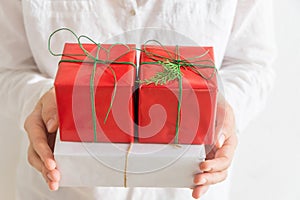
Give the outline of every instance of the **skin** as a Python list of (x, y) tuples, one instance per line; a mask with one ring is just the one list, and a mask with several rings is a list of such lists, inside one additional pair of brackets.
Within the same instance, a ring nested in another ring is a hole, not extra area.
[(194, 175), (194, 182), (196, 186), (193, 189), (192, 196), (197, 199), (203, 196), (208, 190), (210, 185), (216, 184), (225, 180), (227, 176), (227, 171), (231, 164), (237, 144), (238, 140), (236, 134), (235, 121), (233, 109), (231, 107), (221, 95), (219, 97), (217, 107), (217, 116), (216, 133), (219, 133), (218, 140), (210, 152), (208, 153), (206, 161), (199, 164), (199, 168), (203, 173)]
[[(57, 109), (54, 89), (51, 89), (41, 97), (31, 114), (27, 118), (24, 125), (26, 131), (30, 142), (28, 149), (28, 161), (32, 167), (41, 173), (47, 183), (50, 190), (57, 190), (59, 186), (60, 175), (53, 154), (53, 146), (56, 132), (58, 128), (58, 122)], [(203, 196), (211, 185), (221, 182), (226, 179), (228, 169), (231, 163), (237, 143), (237, 139), (235, 131), (234, 115), (232, 109), (222, 96), (219, 100), (217, 108), (217, 119), (216, 132), (220, 133), (219, 140), (207, 156), (207, 160), (199, 164), (199, 168), (203, 173), (194, 175), (194, 182), (196, 186), (193, 189), (192, 196), (195, 198), (199, 198)]]

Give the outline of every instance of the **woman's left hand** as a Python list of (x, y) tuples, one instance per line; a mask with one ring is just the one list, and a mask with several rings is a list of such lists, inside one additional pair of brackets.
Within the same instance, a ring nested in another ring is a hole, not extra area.
[(216, 133), (220, 133), (217, 141), (214, 147), (208, 154), (206, 160), (199, 164), (200, 170), (204, 173), (196, 174), (194, 177), (194, 182), (196, 186), (194, 187), (192, 195), (195, 198), (199, 198), (203, 196), (208, 190), (210, 185), (215, 184), (221, 182), (225, 180), (227, 176), (227, 171), (231, 164), (237, 144), (237, 137), (235, 131), (235, 120), (233, 111), (230, 105), (226, 101), (222, 96), (217, 105), (217, 118)]

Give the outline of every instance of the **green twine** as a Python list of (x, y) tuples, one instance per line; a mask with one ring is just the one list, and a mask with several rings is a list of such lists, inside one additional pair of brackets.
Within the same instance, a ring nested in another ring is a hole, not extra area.
[[(102, 60), (98, 59), (99, 55), (101, 49), (105, 51), (108, 57), (111, 49), (117, 45), (122, 45), (128, 48), (128, 51), (121, 55), (114, 60), (116, 60), (130, 52), (130, 48), (126, 45), (121, 43), (117, 43), (110, 46), (109, 49), (105, 49), (100, 43), (97, 43), (87, 36), (83, 35), (77, 36), (71, 29), (65, 28), (61, 28), (56, 30), (49, 36), (48, 43), (48, 51), (54, 56), (65, 56), (69, 57), (76, 56), (81, 56), (89, 58), (90, 60), (82, 59), (84, 60), (62, 59), (58, 63), (64, 62), (81, 63), (89, 63), (93, 64), (92, 72), (90, 78), (90, 92), (92, 115), (94, 139), (95, 143), (97, 140), (97, 123), (95, 103), (95, 85), (94, 83), (97, 64), (103, 64), (107, 65), (113, 75), (114, 81), (114, 87), (109, 107), (107, 111), (104, 119), (104, 123), (106, 123), (109, 114), (112, 108), (115, 97), (117, 90), (117, 80), (115, 72), (108, 64), (122, 64), (131, 65), (135, 67), (137, 66), (131, 62), (121, 62), (106, 60)], [(168, 55), (168, 57), (153, 53), (154, 52), (148, 52), (146, 48), (142, 49), (136, 49), (136, 50), (144, 52), (147, 56), (153, 60), (153, 62), (144, 62), (140, 64), (158, 64), (163, 66), (164, 70), (163, 72), (159, 72), (149, 79), (138, 81), (141, 83), (149, 84), (153, 83), (156, 85), (161, 84), (161, 85), (165, 84), (170, 81), (177, 79), (179, 84), (179, 93), (177, 109), (177, 114), (175, 136), (174, 143), (178, 144), (179, 131), (181, 111), (182, 97), (182, 78), (181, 67), (188, 67), (195, 73), (207, 80), (211, 79), (214, 75), (216, 71), (213, 61), (209, 60), (201, 59), (208, 54), (208, 51), (198, 56), (192, 57), (185, 59), (180, 59), (178, 46), (176, 46), (176, 50), (175, 55), (159, 42), (156, 40), (149, 40), (144, 43), (144, 46), (151, 42), (157, 43)], [(61, 31), (67, 31), (73, 34), (76, 39), (78, 44), (84, 53), (85, 54), (66, 54), (54, 53), (51, 49), (51, 40), (54, 35)], [(83, 46), (81, 42), (81, 38), (84, 38), (90, 41), (97, 46), (96, 57), (90, 54)], [(208, 77), (196, 69), (198, 68), (210, 68), (214, 69), (212, 73)], [(201, 64), (203, 63), (210, 63), (208, 64)]]
[[(181, 67), (180, 64), (177, 64), (177, 69), (179, 76), (177, 79), (178, 79), (179, 83), (179, 93), (177, 111), (176, 127), (175, 132), (175, 138), (174, 143), (177, 144), (178, 144), (179, 133), (179, 129), (181, 113), (182, 94), (182, 76), (180, 68)], [(176, 46), (176, 56), (178, 61), (180, 61), (179, 50), (178, 46)]]
[[(90, 93), (91, 103), (92, 115), (93, 125), (94, 141), (97, 141), (97, 134), (96, 116), (95, 99), (95, 89), (94, 91), (95, 86), (94, 82), (95, 78), (95, 74), (97, 65), (97, 62), (94, 62), (93, 69), (90, 78)], [(96, 58), (98, 58), (99, 54), (100, 48), (101, 47), (97, 46)]]
[[(107, 60), (102, 60), (98, 59), (101, 48), (105, 53), (109, 59), (110, 52), (113, 47), (117, 45), (122, 45), (126, 47), (127, 51), (114, 60), (117, 60), (131, 51), (130, 47), (125, 44), (120, 43), (116, 43), (112, 45), (107, 49), (103, 47), (100, 43), (97, 43), (89, 37), (84, 35), (77, 36), (74, 31), (68, 28), (60, 28), (51, 33), (48, 40), (48, 51), (54, 56), (65, 56), (69, 57), (76, 56), (81, 56), (89, 58), (91, 60), (84, 59), (80, 60), (68, 59), (60, 59), (59, 63), (65, 62), (78, 63), (89, 63), (93, 64), (92, 72), (90, 78), (90, 96), (91, 100), (92, 120), (93, 126), (94, 142), (97, 142), (97, 121), (95, 103), (95, 85), (94, 83), (97, 64), (103, 64), (108, 65), (108, 67), (112, 73), (114, 80), (114, 87), (109, 107), (107, 111), (104, 119), (104, 123), (106, 123), (109, 114), (112, 108), (114, 100), (116, 95), (117, 89), (117, 79), (116, 74), (109, 64), (118, 64), (133, 65), (131, 66), (136, 67), (135, 63), (129, 62), (122, 62)], [(61, 31), (67, 31), (71, 33), (76, 39), (79, 46), (84, 53), (85, 54), (72, 54), (54, 53), (51, 49), (51, 39), (56, 33)], [(97, 46), (97, 51), (95, 57), (88, 51), (84, 48), (81, 42), (82, 37), (88, 40)]]

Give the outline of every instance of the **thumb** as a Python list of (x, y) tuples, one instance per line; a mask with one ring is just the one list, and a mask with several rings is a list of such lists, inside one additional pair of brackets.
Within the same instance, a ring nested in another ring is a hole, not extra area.
[(217, 107), (217, 120), (216, 127), (217, 139), (216, 146), (217, 148), (221, 148), (226, 140), (234, 133), (235, 133), (235, 120), (234, 113), (232, 108), (229, 104), (224, 98), (225, 97), (221, 97), (218, 102)]
[(215, 132), (216, 142), (215, 146), (218, 148), (220, 148), (222, 147), (224, 142), (226, 138), (224, 132), (223, 134), (223, 129), (226, 129), (226, 127), (224, 127), (226, 120), (226, 103), (224, 97), (221, 95), (218, 96), (216, 115)]
[(58, 121), (57, 110), (57, 106), (55, 96), (55, 92), (53, 87), (51, 90), (50, 90), (43, 96), (41, 100), (42, 108), (42, 118), (46, 127), (48, 132), (51, 133), (55, 133), (58, 128)]

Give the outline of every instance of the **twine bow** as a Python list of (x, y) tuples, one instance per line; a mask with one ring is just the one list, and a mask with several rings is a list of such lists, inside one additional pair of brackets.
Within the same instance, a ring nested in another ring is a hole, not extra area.
[[(149, 40), (144, 44), (144, 48), (140, 51), (142, 51), (153, 61), (149, 62), (142, 62), (141, 65), (146, 64), (155, 64), (160, 65), (164, 68), (162, 72), (157, 72), (155, 75), (148, 79), (140, 80), (140, 83), (150, 84), (152, 83), (156, 85), (164, 85), (168, 82), (174, 80), (178, 80), (179, 86), (179, 91), (177, 109), (177, 115), (176, 124), (174, 144), (178, 144), (179, 131), (181, 110), (182, 98), (182, 76), (181, 68), (188, 69), (192, 70), (192, 71), (200, 76), (206, 80), (210, 80), (214, 76), (216, 72), (216, 68), (213, 61), (209, 59), (203, 59), (209, 52), (209, 50), (198, 56), (187, 58), (181, 58), (178, 47), (177, 45), (175, 49), (175, 53), (169, 50), (157, 40)], [(151, 42), (154, 42), (159, 46), (161, 50), (167, 54), (167, 57), (160, 54), (148, 51), (146, 45)], [(208, 77), (197, 68), (210, 68), (214, 70), (212, 72)]]
[[(103, 64), (107, 66), (111, 72), (113, 76), (114, 80), (114, 87), (109, 107), (107, 111), (104, 119), (104, 123), (106, 123), (109, 114), (112, 108), (115, 97), (117, 90), (117, 78), (115, 72), (109, 64), (116, 64), (133, 65), (131, 66), (136, 67), (135, 63), (129, 62), (123, 62), (115, 61), (130, 52), (131, 48), (126, 44), (118, 43), (113, 44), (107, 49), (103, 47), (100, 43), (97, 43), (89, 37), (84, 35), (77, 36), (73, 30), (66, 28), (61, 28), (56, 30), (49, 36), (48, 43), (48, 49), (50, 53), (54, 56), (61, 56), (70, 57), (70, 59), (64, 59), (60, 60), (59, 63), (65, 62), (78, 63), (89, 63), (93, 64), (92, 72), (90, 78), (90, 97), (91, 101), (92, 119), (93, 126), (94, 142), (97, 142), (97, 123), (95, 103), (95, 76), (97, 64)], [(68, 54), (54, 53), (51, 49), (51, 39), (56, 33), (61, 31), (67, 31), (71, 33), (75, 37), (80, 48), (83, 52), (83, 54)], [(108, 59), (110, 57), (110, 53), (111, 49), (117, 45), (121, 45), (127, 48), (127, 51), (116, 58), (113, 61)], [(88, 41), (97, 46), (96, 55), (94, 56), (88, 51), (84, 48), (81, 42), (83, 38), (87, 39)], [(103, 60), (99, 59), (100, 50), (104, 50), (106, 54), (107, 59)], [(83, 56), (88, 59), (79, 60), (77, 59), (71, 59), (74, 56)]]

